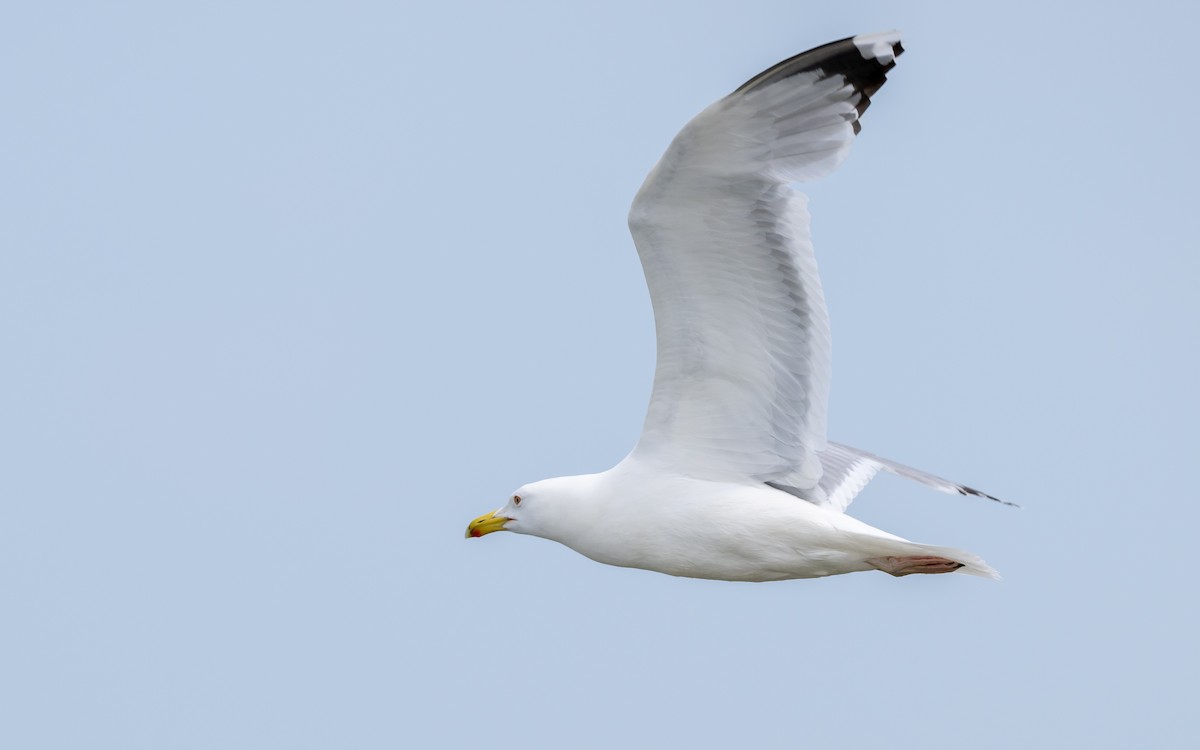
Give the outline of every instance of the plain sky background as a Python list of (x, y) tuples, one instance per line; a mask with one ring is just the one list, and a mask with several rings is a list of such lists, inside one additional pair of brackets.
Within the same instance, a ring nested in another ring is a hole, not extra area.
[[(1198, 336), (1196, 6), (1189, 2), (792, 2), (423, 3), (11, 3), (0, 14), (0, 740), (2, 748), (797, 748), (1197, 747), (1196, 395)], [(609, 468), (636, 442), (652, 378), (654, 346), (649, 300), (624, 219), (633, 194), (675, 132), (695, 113), (774, 62), (832, 39), (899, 27), (908, 50), (873, 104), (851, 157), (833, 177), (807, 188), (835, 340), (830, 436), (1021, 502), (1022, 511), (879, 477), (850, 510), (893, 533), (981, 553), (1006, 579), (868, 574), (764, 585), (697, 581), (598, 565), (556, 544), (506, 533), (467, 543), (462, 529), (526, 480)]]

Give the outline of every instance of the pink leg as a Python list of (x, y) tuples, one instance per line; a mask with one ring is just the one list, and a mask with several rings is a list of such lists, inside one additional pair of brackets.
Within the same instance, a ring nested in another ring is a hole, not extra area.
[(866, 562), (876, 568), (893, 576), (899, 577), (911, 574), (932, 574), (949, 573), (961, 568), (963, 564), (946, 558), (934, 556), (890, 556), (867, 559)]

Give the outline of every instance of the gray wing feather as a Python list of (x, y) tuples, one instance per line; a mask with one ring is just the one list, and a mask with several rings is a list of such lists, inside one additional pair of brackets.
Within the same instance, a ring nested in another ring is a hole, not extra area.
[(830, 364), (829, 326), (812, 246), (805, 198), (789, 185), (827, 175), (844, 159), (858, 129), (858, 118), (902, 50), (897, 33), (858, 36), (809, 51), (769, 69), (699, 114), (678, 134), (639, 191), (630, 212), (630, 225), (646, 276), (655, 315), (658, 350), (654, 387), (636, 454), (687, 475), (711, 480), (752, 478), (815, 491), (822, 471), (818, 454), (824, 447)]
[(1014, 503), (1003, 500), (981, 491), (843, 444), (829, 442), (824, 450), (819, 453), (819, 459), (824, 470), (817, 487), (809, 490), (794, 488), (783, 484), (767, 483), (773, 486), (815, 504), (843, 512), (857, 495), (881, 469), (946, 493), (982, 497), (1008, 506), (1019, 507)]

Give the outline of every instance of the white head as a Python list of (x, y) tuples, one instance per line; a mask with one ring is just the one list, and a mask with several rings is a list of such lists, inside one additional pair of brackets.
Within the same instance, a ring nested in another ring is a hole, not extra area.
[(595, 503), (589, 502), (593, 495), (590, 491), (596, 475), (585, 475), (553, 478), (524, 485), (513, 492), (503, 507), (475, 519), (467, 526), (466, 538), (479, 537), (501, 530), (537, 536), (563, 542), (588, 527), (595, 521), (593, 509), (598, 510)]

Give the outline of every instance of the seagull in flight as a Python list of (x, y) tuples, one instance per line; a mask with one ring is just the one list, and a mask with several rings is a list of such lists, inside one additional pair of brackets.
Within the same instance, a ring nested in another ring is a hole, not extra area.
[(790, 186), (829, 175), (846, 157), (866, 109), (903, 51), (898, 31), (849, 37), (803, 52), (760, 73), (692, 119), (673, 140), (636, 195), (628, 219), (652, 300), (657, 336), (657, 362), (651, 397), (640, 440), (626, 458), (607, 472), (534, 481), (515, 490), (503, 506), (470, 522), (465, 535), (475, 538), (503, 530), (555, 540), (596, 561), (679, 576), (734, 581), (773, 581), (877, 570), (896, 576), (958, 572), (998, 579), (998, 574), (977, 555), (954, 548), (916, 543), (865, 524), (844, 512), (855, 496), (881, 469), (948, 493), (998, 498), (826, 438), (826, 419), (830, 372), (830, 328), (810, 235), (806, 196)]

